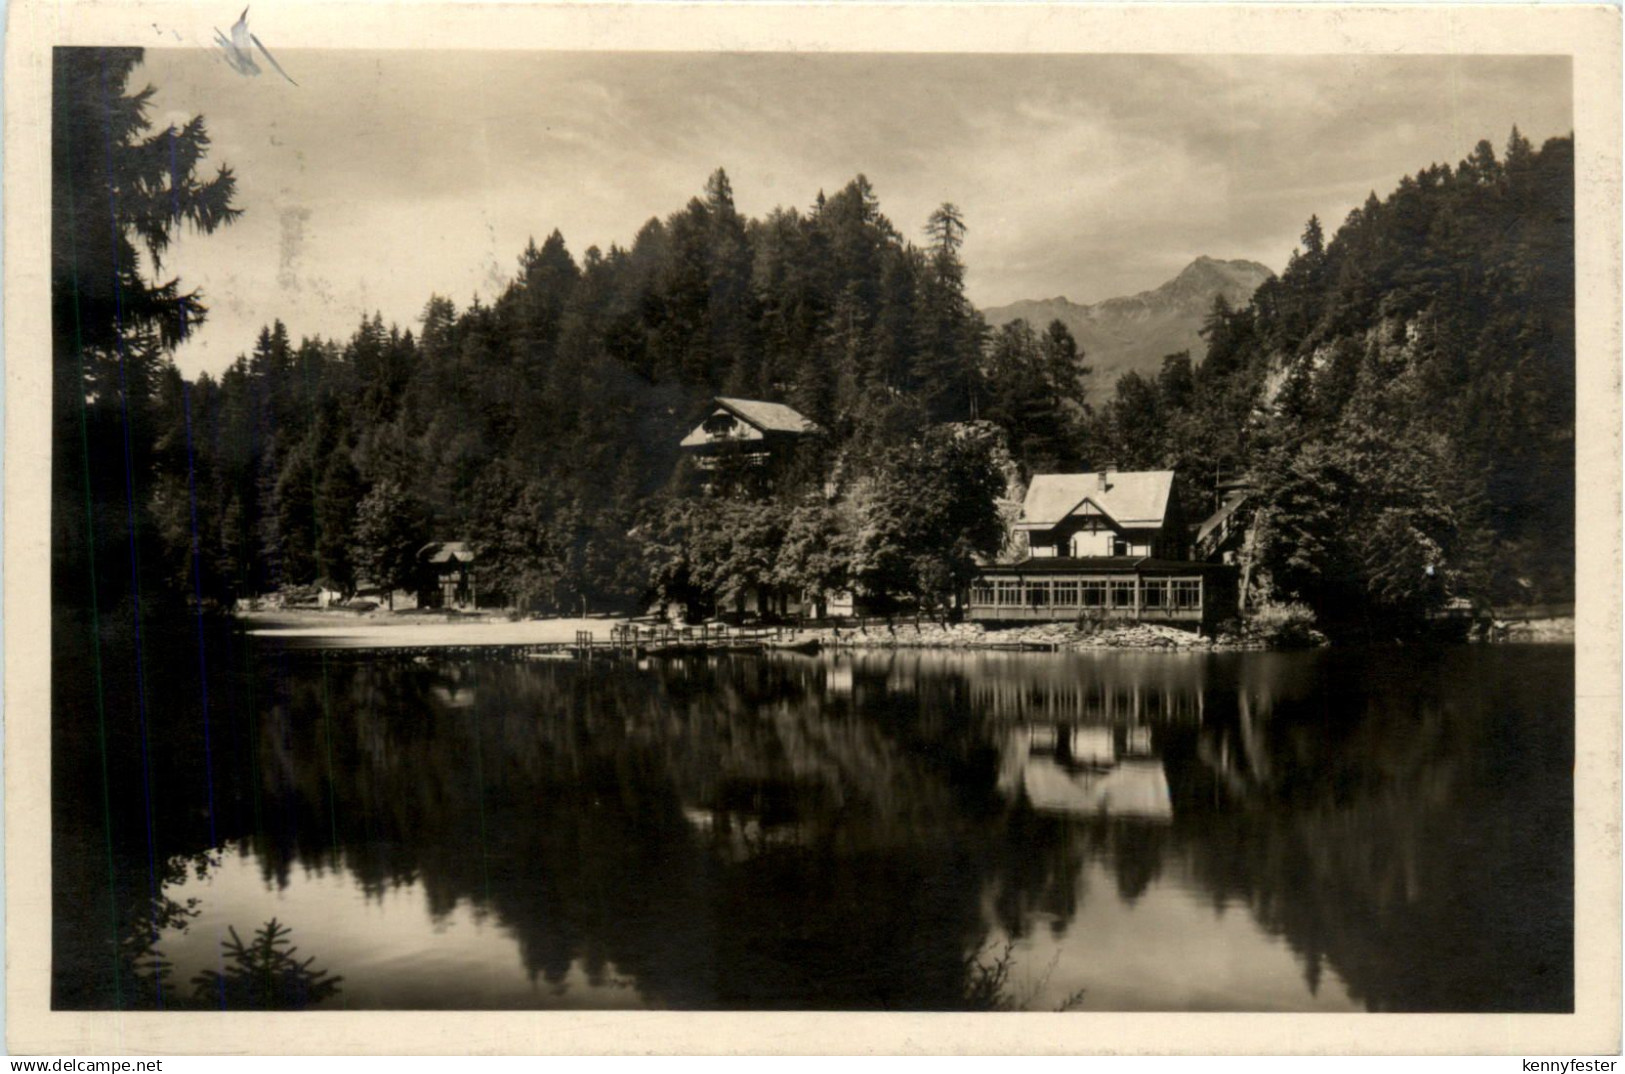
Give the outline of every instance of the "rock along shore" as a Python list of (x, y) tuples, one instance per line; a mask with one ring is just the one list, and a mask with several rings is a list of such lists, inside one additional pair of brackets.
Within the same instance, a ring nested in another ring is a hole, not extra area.
[(1192, 631), (1149, 623), (1128, 623), (1089, 629), (1065, 623), (1034, 624), (993, 630), (971, 623), (948, 625), (926, 622), (900, 621), (890, 626), (871, 624), (864, 628), (819, 628), (797, 632), (797, 639), (818, 639), (826, 648), (859, 648), (1046, 649), (1058, 651), (1116, 649), (1194, 651), (1255, 651), (1273, 648), (1266, 638), (1235, 634), (1199, 635)]

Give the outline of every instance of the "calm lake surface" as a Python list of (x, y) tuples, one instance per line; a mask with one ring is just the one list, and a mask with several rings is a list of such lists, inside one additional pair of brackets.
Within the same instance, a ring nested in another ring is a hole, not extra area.
[(238, 735), (251, 763), (233, 770), (238, 820), (163, 893), (197, 914), (159, 939), (180, 980), (219, 964), (221, 940), (276, 918), (304, 958), (344, 979), (325, 1008), (692, 1008), (1210, 1010), (1566, 1010), (1572, 1008), (1573, 648), (1526, 646), (1209, 655), (868, 652), (820, 656), (714, 656), (644, 662), (377, 661), (260, 646), (252, 714)]

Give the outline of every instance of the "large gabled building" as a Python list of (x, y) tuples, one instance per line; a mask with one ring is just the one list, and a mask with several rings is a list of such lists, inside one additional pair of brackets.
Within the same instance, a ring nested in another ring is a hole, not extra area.
[(1092, 473), (1034, 475), (1015, 529), (1027, 536), (1028, 554), (1018, 562), (984, 567), (971, 588), (968, 615), (971, 620), (1004, 622), (1111, 620), (1153, 621), (1199, 627), (1235, 610), (1234, 569), (1188, 560), (1188, 532), (1179, 508), (1176, 475), (1171, 471), (1122, 472), (1109, 467)]
[(1175, 559), (1185, 556), (1185, 533), (1174, 492), (1174, 471), (1123, 472), (1108, 468), (1092, 473), (1034, 475), (1024, 500), (1021, 518), (1014, 529), (1026, 534), (1031, 555), (1035, 558), (1047, 557), (1152, 556)]

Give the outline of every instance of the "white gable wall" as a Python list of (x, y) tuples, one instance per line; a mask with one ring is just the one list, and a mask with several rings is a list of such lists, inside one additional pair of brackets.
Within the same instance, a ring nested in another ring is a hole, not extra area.
[(1118, 536), (1110, 530), (1104, 528), (1094, 532), (1083, 530), (1076, 533), (1071, 538), (1069, 554), (1074, 557), (1103, 556), (1111, 555), (1113, 542)]
[(1085, 557), (1123, 555), (1150, 556), (1152, 536), (1142, 531), (1120, 532), (1106, 515), (1087, 499), (1070, 513), (1069, 519), (1090, 519), (1090, 524), (1072, 534), (1067, 545), (1066, 554), (1073, 557)]

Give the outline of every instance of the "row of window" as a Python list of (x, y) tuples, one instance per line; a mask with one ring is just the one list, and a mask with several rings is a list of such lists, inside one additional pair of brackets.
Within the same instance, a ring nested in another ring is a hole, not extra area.
[(980, 580), (972, 586), (971, 601), (974, 606), (1010, 608), (1082, 608), (1199, 610), (1201, 606), (1201, 579), (1133, 579), (1108, 580), (1096, 579), (1058, 581), (1042, 580)]

